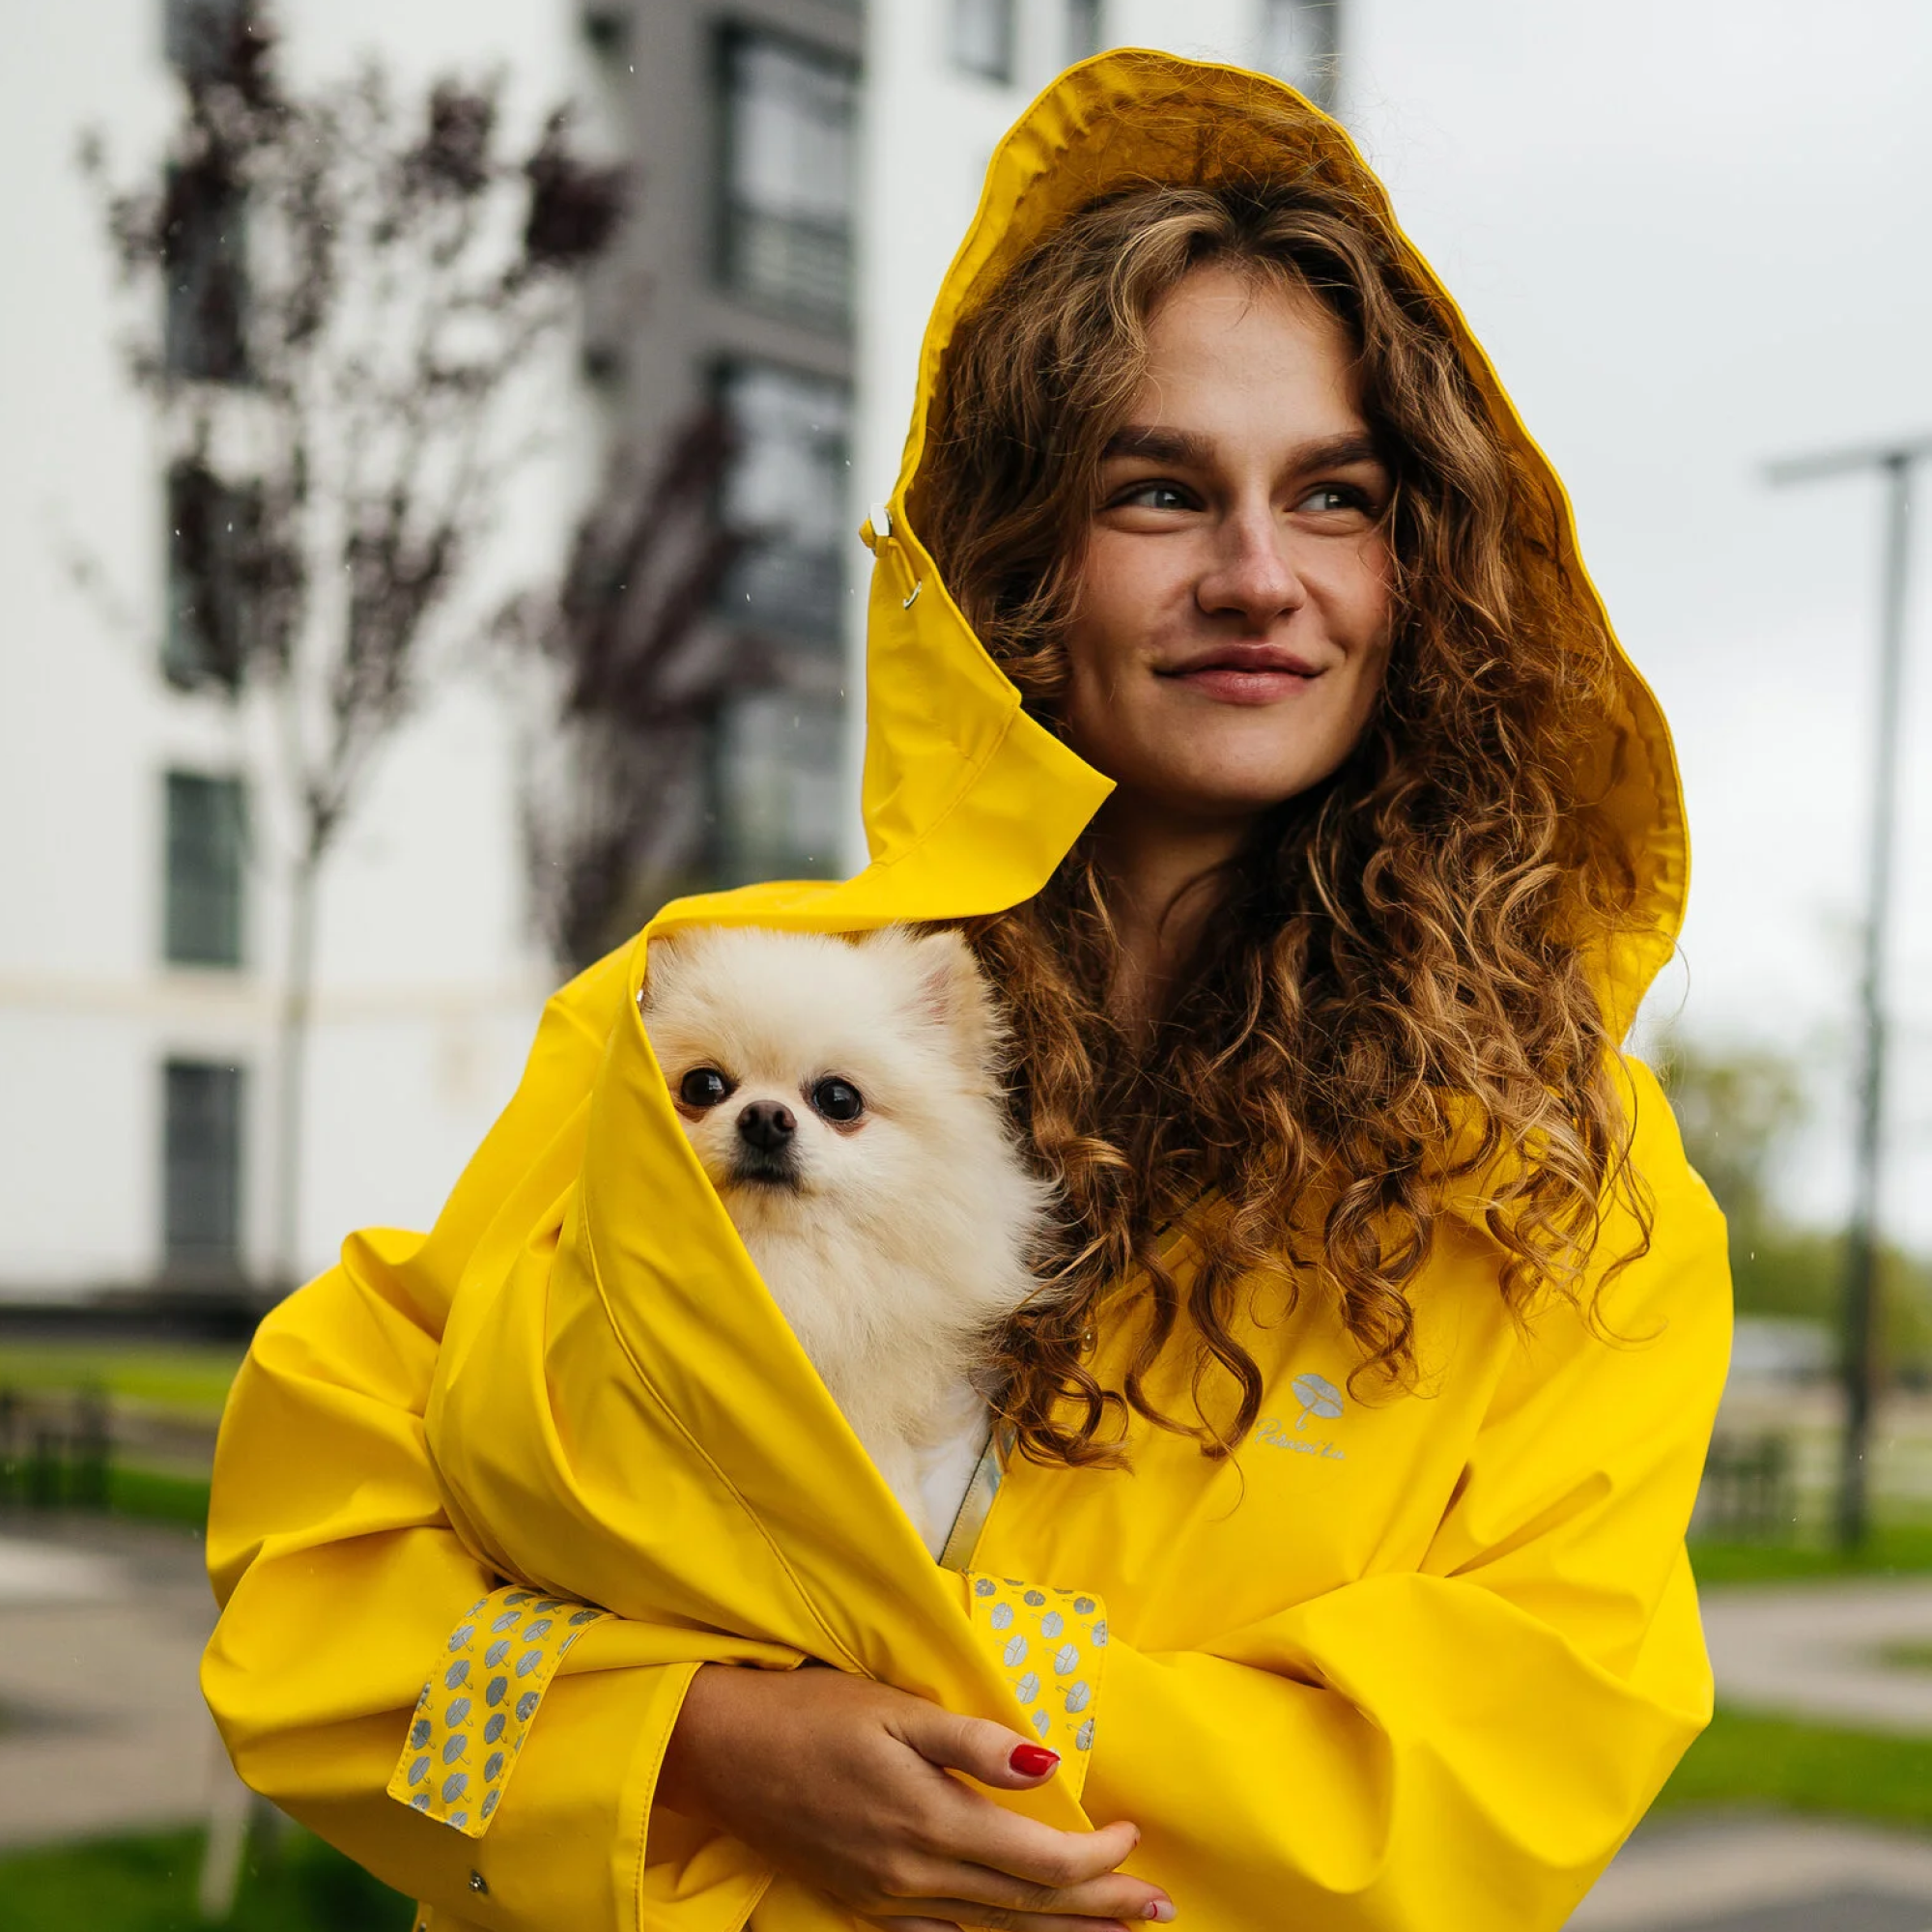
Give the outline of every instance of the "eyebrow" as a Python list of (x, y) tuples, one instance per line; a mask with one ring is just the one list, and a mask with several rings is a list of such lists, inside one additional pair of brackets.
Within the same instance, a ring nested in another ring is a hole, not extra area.
[[(1116, 433), (1102, 449), (1102, 460), (1129, 458), (1204, 468), (1212, 458), (1212, 440), (1198, 433), (1151, 425), (1127, 425)], [(1346, 433), (1303, 445), (1296, 453), (1296, 468), (1307, 469), (1341, 468), (1383, 460), (1372, 437), (1364, 433)]]

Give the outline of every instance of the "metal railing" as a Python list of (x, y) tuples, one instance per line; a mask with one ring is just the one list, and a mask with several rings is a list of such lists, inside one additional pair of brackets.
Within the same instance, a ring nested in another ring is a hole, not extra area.
[(1719, 1435), (1712, 1441), (1693, 1517), (1694, 1533), (1712, 1540), (1778, 1544), (1794, 1540), (1797, 1515), (1793, 1448), (1789, 1437), (1779, 1433), (1751, 1435)]
[(109, 1502), (112, 1434), (111, 1408), (106, 1391), (95, 1385), (61, 1391), (26, 1390), (0, 1385), (0, 1503), (36, 1508), (106, 1508)]

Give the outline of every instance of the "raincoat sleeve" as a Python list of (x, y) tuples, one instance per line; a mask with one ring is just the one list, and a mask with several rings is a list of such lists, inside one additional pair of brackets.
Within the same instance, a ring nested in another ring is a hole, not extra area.
[[(1214, 1928), (1272, 1924), (1318, 1932), (1555, 1932), (1639, 1817), (1711, 1713), (1712, 1687), (1684, 1538), (1729, 1355), (1729, 1281), (1721, 1215), (1685, 1158), (1661, 1090), (1637, 1067), (1637, 1161), (1656, 1197), (1651, 1251), (1610, 1285), (1602, 1316), (1624, 1343), (1607, 1343), (1564, 1310), (1549, 1311), (1522, 1341), (1501, 1382), (1420, 1572), (1377, 1574), (1183, 1653), (1110, 1641), (1084, 1805), (1094, 1818), (1131, 1817), (1143, 1828), (1145, 1868), (1170, 1887), (1184, 1922)], [(1611, 1253), (1631, 1229), (1608, 1228)]]
[[(465, 1923), (505, 1927), (636, 1928), (647, 1825), (659, 1760), (691, 1676), (704, 1660), (787, 1663), (779, 1647), (600, 1617), (560, 1661), (516, 1763), (515, 1781), (482, 1843), (387, 1794), (427, 1674), (442, 1668), (464, 1613), (498, 1584), (450, 1529), (425, 1445), (423, 1415), (444, 1321), (459, 1280), (471, 1268), (503, 1267), (579, 1167), (586, 1095), (623, 983), (621, 957), (586, 974), (550, 1004), (520, 1088), (427, 1237), (380, 1230), (350, 1238), (338, 1265), (287, 1299), (264, 1321), (228, 1403), (217, 1448), (207, 1548), (221, 1617), (203, 1662), (202, 1687), (243, 1780), (399, 1889)], [(687, 1864), (678, 1877), (696, 1889), (743, 1883), (737, 1873), (707, 1874)]]

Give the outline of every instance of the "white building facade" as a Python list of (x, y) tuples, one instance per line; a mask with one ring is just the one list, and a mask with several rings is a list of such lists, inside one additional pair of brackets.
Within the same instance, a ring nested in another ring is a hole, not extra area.
[[(10, 615), (0, 642), (0, 1300), (56, 1302), (119, 1292), (257, 1289), (284, 1273), (279, 1037), (293, 832), (267, 699), (184, 691), (169, 679), (169, 493), (155, 431), (124, 370), (125, 296), (114, 284), (98, 205), (73, 163), (82, 130), (100, 130), (117, 180), (156, 164), (178, 99), (169, 51), (193, 14), (230, 15), (238, 0), (99, 0), (86, 9), (34, 10), (16, 23), (0, 133), (14, 179), (37, 185), (7, 209), (9, 260), (32, 264), (33, 298), (0, 314), (0, 392), (11, 436), (0, 476), (0, 550)], [(691, 0), (644, 11), (617, 0), (426, 0), (401, 13), (367, 0), (282, 0), (283, 61), (300, 81), (336, 76), (376, 51), (404, 84), (500, 69), (525, 118), (566, 95), (589, 105), (591, 137), (641, 156), (647, 266), (675, 266), (691, 327), (622, 280), (559, 370), (566, 434), (523, 487), (491, 563), (507, 588), (553, 566), (591, 475), (600, 433), (629, 416), (666, 416), (706, 384), (738, 422), (742, 452), (721, 509), (768, 534), (731, 581), (828, 573), (824, 595), (862, 612), (866, 558), (851, 533), (895, 472), (928, 303), (972, 211), (991, 147), (1034, 91), (1072, 58), (1128, 41), (1242, 61), (1324, 60), (1335, 11), (1277, 0), (1193, 0), (1184, 12), (1147, 0), (872, 0), (855, 63), (852, 0)], [(296, 1273), (327, 1266), (345, 1230), (375, 1224), (425, 1226), (513, 1087), (554, 968), (533, 933), (520, 820), (516, 711), (455, 639), (423, 707), (387, 744), (325, 870), (294, 1196)], [(808, 647), (784, 686), (728, 708), (710, 763), (719, 877), (859, 864), (855, 712), (836, 716), (862, 677), (815, 672)], [(669, 147), (639, 58), (662, 61), (669, 34), (718, 73), (709, 102), (686, 99), (687, 136)], [(760, 289), (728, 244), (744, 205), (767, 223), (761, 257), (786, 271)], [(674, 172), (682, 150), (724, 156), (723, 183)], [(634, 369), (615, 390), (592, 359)]]
[[(14, 290), (0, 316), (0, 581), (7, 584), (0, 652), (0, 1299), (46, 1302), (165, 1286), (199, 1293), (270, 1281), (278, 1271), (275, 1109), (290, 827), (264, 701), (179, 692), (166, 675), (169, 504), (157, 440), (120, 355), (128, 304), (114, 282), (99, 210), (74, 163), (83, 129), (99, 130), (117, 181), (156, 164), (176, 104), (168, 52), (181, 0), (91, 0), (87, 6), (14, 10), (0, 92), (0, 148), (18, 191), (0, 216)], [(554, 973), (526, 919), (511, 717), (456, 636), (430, 698), (384, 749), (325, 872), (298, 1191), (297, 1267), (327, 1265), (346, 1229), (382, 1222), (424, 1226), (511, 1091)], [(511, 109), (526, 115), (575, 86), (576, 22), (552, 0), (472, 7), (446, 0), (385, 9), (362, 0), (285, 0), (276, 14), (297, 77), (335, 76), (375, 47), (404, 82), (504, 68)], [(568, 437), (529, 476), (492, 546), (506, 586), (554, 554), (580, 459)]]

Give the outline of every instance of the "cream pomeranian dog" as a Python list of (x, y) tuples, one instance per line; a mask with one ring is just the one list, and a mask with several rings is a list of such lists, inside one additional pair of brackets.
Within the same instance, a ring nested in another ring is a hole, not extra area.
[(872, 1461), (931, 1546), (949, 1525), (930, 1522), (919, 1490), (924, 1457), (957, 1435), (983, 1406), (978, 1387), (999, 1323), (1042, 1288), (1036, 1272), (1052, 1208), (1052, 1191), (1022, 1163), (1001, 1098), (1006, 1029), (971, 950), (957, 933), (886, 929), (854, 939), (754, 928), (696, 927), (652, 942), (639, 1009), (686, 1132), (765, 1283)]

